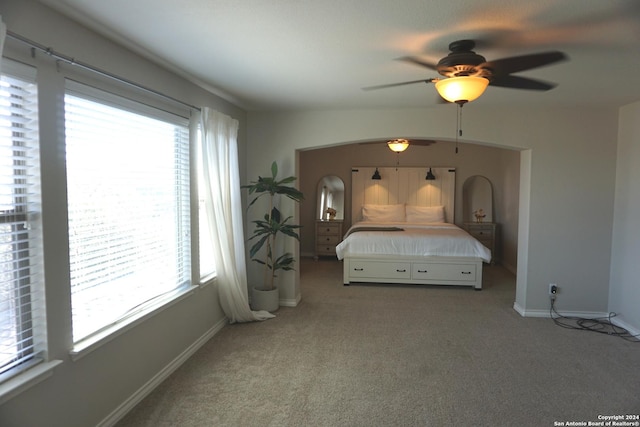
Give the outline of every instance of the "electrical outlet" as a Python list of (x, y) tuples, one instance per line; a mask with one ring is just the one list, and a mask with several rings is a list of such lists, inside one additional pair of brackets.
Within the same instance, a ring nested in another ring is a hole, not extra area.
[(558, 292), (558, 288), (557, 284), (554, 283), (550, 283), (549, 286), (549, 294), (551, 297), (555, 297), (555, 296)]

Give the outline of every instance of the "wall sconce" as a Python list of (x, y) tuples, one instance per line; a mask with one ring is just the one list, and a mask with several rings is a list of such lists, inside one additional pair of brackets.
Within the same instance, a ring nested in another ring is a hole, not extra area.
[(425, 178), (425, 180), (435, 180), (436, 178), (434, 174), (433, 175), (432, 170), (430, 167)]
[(489, 83), (488, 79), (482, 77), (468, 76), (459, 76), (438, 80), (435, 84), (436, 89), (442, 98), (450, 102), (461, 104), (475, 100), (482, 95)]
[(397, 153), (403, 152), (407, 149), (409, 145), (409, 141), (405, 139), (395, 139), (387, 142), (389, 149)]
[(375, 171), (371, 179), (374, 180), (381, 180), (381, 176), (377, 168), (377, 166), (375, 170)]

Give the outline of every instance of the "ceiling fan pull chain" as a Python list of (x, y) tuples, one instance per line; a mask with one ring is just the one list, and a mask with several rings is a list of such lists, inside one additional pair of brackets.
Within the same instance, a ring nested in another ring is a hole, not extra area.
[(463, 134), (462, 129), (462, 110), (463, 104), (458, 104), (460, 105), (459, 110), (459, 121), (460, 125), (459, 126), (459, 130), (458, 132), (460, 137), (462, 137)]
[(464, 104), (462, 103), (458, 103), (459, 109), (458, 113), (456, 116), (457, 121), (456, 122), (456, 143), (455, 152), (457, 155), (458, 151), (458, 137), (463, 135), (462, 134), (462, 128), (461, 130), (462, 122), (462, 108)]

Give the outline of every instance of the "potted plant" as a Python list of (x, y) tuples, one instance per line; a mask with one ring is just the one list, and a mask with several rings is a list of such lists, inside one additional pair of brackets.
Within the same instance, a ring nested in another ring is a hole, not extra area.
[[(297, 178), (293, 176), (287, 177), (280, 180), (277, 179), (278, 169), (276, 161), (271, 164), (271, 177), (257, 177), (259, 179), (241, 187), (248, 189), (249, 195), (256, 195), (249, 204), (248, 209), (264, 195), (268, 198), (268, 209), (263, 218), (252, 221), (256, 226), (249, 241), (256, 241), (250, 248), (249, 256), (252, 260), (264, 265), (264, 277), (262, 285), (253, 287), (252, 300), (252, 305), (255, 310), (276, 311), (279, 307), (279, 292), (274, 283), (276, 277), (276, 271), (281, 270), (286, 271), (293, 270), (295, 259), (291, 253), (276, 254), (276, 238), (280, 235), (292, 237), (299, 241), (297, 230), (302, 226), (289, 223), (291, 216), (284, 218), (279, 209), (275, 206), (276, 198), (282, 195), (296, 202), (301, 202), (304, 198), (302, 193), (291, 185)], [(260, 253), (262, 257), (256, 257)]]

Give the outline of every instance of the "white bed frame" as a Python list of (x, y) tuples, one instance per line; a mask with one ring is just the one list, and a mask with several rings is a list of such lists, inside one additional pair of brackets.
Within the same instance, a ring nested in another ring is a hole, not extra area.
[[(431, 168), (437, 180), (427, 181), (425, 178), (428, 168), (378, 168), (382, 180), (371, 180), (376, 168), (370, 167), (353, 167), (352, 172), (352, 224), (361, 220), (361, 207), (365, 204), (396, 204), (401, 203), (420, 206), (445, 206), (445, 221), (453, 224), (455, 201), (455, 168)], [(477, 290), (482, 290), (482, 259), (466, 257), (412, 257), (388, 255), (372, 255), (364, 257), (360, 256), (354, 257), (346, 256), (343, 261), (343, 284), (348, 285), (355, 282), (470, 286)]]

